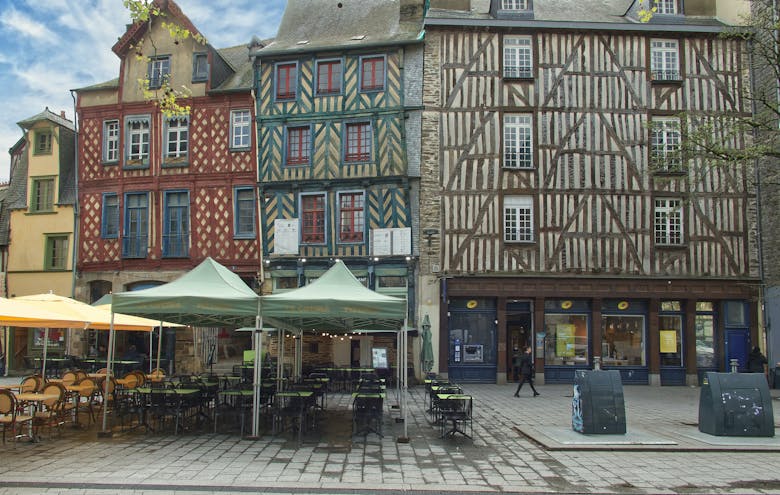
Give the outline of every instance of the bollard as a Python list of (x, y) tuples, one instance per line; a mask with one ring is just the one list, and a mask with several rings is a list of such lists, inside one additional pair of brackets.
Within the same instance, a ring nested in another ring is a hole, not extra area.
[(730, 363), (731, 373), (737, 373), (738, 371), (738, 367), (739, 363), (738, 359), (734, 358), (736, 359), (730, 359)]

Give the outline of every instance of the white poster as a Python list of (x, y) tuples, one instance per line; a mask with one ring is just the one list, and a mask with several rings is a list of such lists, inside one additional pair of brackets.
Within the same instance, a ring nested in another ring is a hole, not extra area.
[(396, 228), (392, 230), (392, 255), (411, 255), (411, 228)]
[(299, 249), (298, 240), (298, 219), (276, 219), (274, 222), (274, 254), (298, 254)]
[(377, 256), (390, 256), (392, 253), (392, 234), (391, 229), (372, 229), (372, 255)]

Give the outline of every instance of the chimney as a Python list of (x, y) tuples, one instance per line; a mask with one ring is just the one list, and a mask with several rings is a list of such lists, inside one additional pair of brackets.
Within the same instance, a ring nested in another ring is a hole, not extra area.
[(66, 114), (64, 110), (61, 110), (60, 113), (60, 117), (63, 117), (61, 118), (66, 119)]

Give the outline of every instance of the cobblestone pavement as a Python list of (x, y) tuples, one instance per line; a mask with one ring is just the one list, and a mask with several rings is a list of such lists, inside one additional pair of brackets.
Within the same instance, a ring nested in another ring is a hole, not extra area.
[(411, 388), (407, 420), (408, 443), (396, 442), (404, 433), (403, 424), (395, 421), (398, 409), (386, 409), (383, 438), (373, 435), (350, 438), (349, 394), (329, 394), (328, 413), (318, 431), (307, 435), (299, 448), (292, 437), (264, 435), (258, 440), (241, 439), (238, 435), (190, 433), (171, 435), (135, 432), (98, 440), (95, 432), (67, 429), (62, 435), (36, 443), (20, 442), (7, 444), (0, 449), (0, 494), (217, 494), (234, 493), (315, 494), (376, 493), (389, 494), (484, 493), (664, 493), (780, 493), (780, 441), (744, 439), (733, 445), (710, 444), (696, 440), (699, 389), (687, 387), (624, 387), (628, 431), (641, 430), (649, 437), (666, 439), (676, 445), (569, 445), (559, 451), (544, 447), (540, 430), (570, 431), (571, 385), (540, 385), (541, 397), (532, 398), (526, 389), (521, 398), (513, 398), (514, 385), (465, 385), (465, 392), (474, 395), (474, 438), (439, 438), (439, 430), (431, 425), (425, 410), (423, 387)]

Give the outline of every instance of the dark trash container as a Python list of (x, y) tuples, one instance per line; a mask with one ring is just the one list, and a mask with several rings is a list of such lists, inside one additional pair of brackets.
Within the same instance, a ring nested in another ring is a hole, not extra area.
[(572, 405), (572, 430), (585, 434), (626, 434), (626, 421), (623, 390), (619, 370), (598, 371), (580, 370), (575, 373), (574, 390)]
[(707, 372), (700, 390), (699, 413), (699, 431), (713, 435), (722, 436), (774, 437), (774, 418), (772, 401), (765, 375), (761, 373), (727, 373)]

